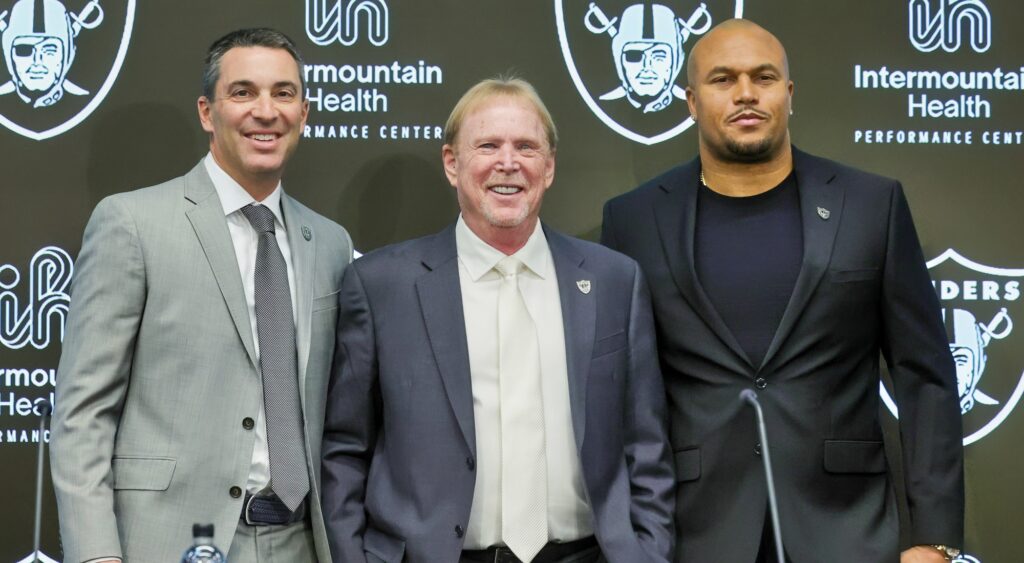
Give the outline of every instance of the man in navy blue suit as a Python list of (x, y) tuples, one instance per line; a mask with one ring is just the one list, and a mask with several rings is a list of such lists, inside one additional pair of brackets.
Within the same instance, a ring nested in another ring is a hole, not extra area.
[(665, 398), (657, 358), (647, 285), (634, 261), (605, 247), (564, 236), (538, 222), (542, 197), (553, 181), (557, 135), (552, 119), (531, 85), (521, 80), (487, 80), (471, 88), (457, 104), (447, 124), (442, 155), (446, 175), (457, 193), (461, 214), (456, 223), (438, 234), (384, 248), (359, 259), (346, 273), (339, 296), (339, 323), (335, 365), (329, 387), (323, 449), (323, 502), (331, 550), (336, 562), (436, 563), (489, 561), (667, 563), (673, 552), (672, 504), (674, 477), (668, 447)]

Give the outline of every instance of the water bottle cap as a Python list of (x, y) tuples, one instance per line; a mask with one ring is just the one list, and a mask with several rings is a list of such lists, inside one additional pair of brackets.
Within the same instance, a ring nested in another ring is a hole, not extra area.
[(192, 532), (193, 530), (193, 537), (198, 538), (203, 537), (210, 538), (214, 537), (214, 524), (193, 524)]

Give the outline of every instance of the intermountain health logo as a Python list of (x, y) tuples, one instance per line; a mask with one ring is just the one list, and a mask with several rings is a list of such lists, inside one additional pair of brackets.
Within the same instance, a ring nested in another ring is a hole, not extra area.
[(362, 31), (368, 41), (375, 46), (383, 46), (389, 40), (389, 11), (387, 3), (383, 0), (306, 0), (306, 33), (308, 38), (317, 45), (326, 46), (336, 41), (345, 46), (351, 46), (359, 40)]
[[(444, 68), (428, 61), (428, 54), (436, 50), (420, 43), (397, 47), (389, 42), (391, 27), (402, 22), (418, 22), (436, 10), (431, 3), (395, 2), (388, 0), (306, 0), (295, 4), (297, 10), (304, 9), (306, 38), (317, 47), (306, 51), (308, 58), (302, 70), (311, 112), (302, 136), (318, 142), (359, 143), (381, 141), (410, 142), (440, 142), (445, 116), (422, 103), (424, 93), (444, 87)], [(384, 47), (368, 57), (365, 47)]]
[(6, 80), (0, 76), (0, 124), (16, 133), (35, 140), (42, 140), (62, 134), (82, 122), (102, 103), (115, 81), (123, 63), (131, 35), (136, 0), (0, 0), (0, 43), (7, 73)]
[[(964, 445), (978, 441), (993, 431), (1013, 413), (1024, 391), (1024, 326), (1015, 327), (1016, 321), (1024, 322), (1024, 307), (1021, 291), (1024, 269), (1012, 269), (989, 266), (975, 262), (950, 249), (928, 262), (935, 289), (940, 299), (949, 348), (955, 362), (957, 385), (964, 432)], [(882, 399), (893, 414), (898, 416), (898, 410), (887, 390), (882, 387)]]
[(968, 42), (973, 50), (979, 53), (987, 51), (991, 45), (991, 14), (982, 0), (909, 0), (909, 37), (913, 46), (921, 52), (932, 52), (940, 47), (945, 51), (951, 53), (959, 50), (966, 34)]
[(692, 44), (718, 22), (743, 16), (743, 0), (672, 1), (600, 0), (555, 0), (556, 21), (562, 53), (569, 73), (582, 98), (594, 114), (609, 128), (627, 138), (646, 145), (652, 145), (675, 137), (693, 125), (685, 100), (685, 61)]
[[(31, 346), (37, 349), (45, 349), (52, 341), (63, 342), (64, 329), (70, 305), (69, 288), (73, 272), (73, 261), (67, 252), (55, 245), (41, 248), (31, 259), (26, 277), (26, 285), (21, 285), (22, 275), (15, 266), (8, 264), (0, 265), (0, 345), (12, 349), (20, 349)], [(23, 293), (25, 299), (20, 299), (18, 293)]]

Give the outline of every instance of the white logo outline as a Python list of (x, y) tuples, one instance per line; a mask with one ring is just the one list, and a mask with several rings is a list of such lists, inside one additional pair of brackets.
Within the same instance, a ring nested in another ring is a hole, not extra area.
[(54, 327), (50, 321), (54, 315), (59, 316), (59, 340), (63, 341), (64, 331), (70, 304), (69, 288), (74, 268), (73, 260), (67, 252), (56, 246), (47, 246), (37, 251), (30, 261), (28, 298), (23, 310), (17, 295), (10, 291), (19, 284), (21, 277), (18, 269), (9, 264), (0, 265), (0, 276), (6, 273), (13, 274), (10, 281), (0, 278), (0, 345), (10, 349), (20, 349), (28, 345), (41, 350), (49, 346), (54, 336)]
[[(559, 43), (569, 74), (577, 90), (592, 113), (611, 130), (628, 139), (649, 146), (674, 138), (691, 127), (695, 123), (692, 117), (688, 117), (683, 121), (666, 131), (652, 136), (648, 136), (637, 133), (621, 125), (599, 106), (593, 95), (589, 92), (580, 75), (568, 44), (568, 37), (563, 5), (566, 0), (555, 0), (554, 5)], [(736, 0), (734, 10), (733, 18), (742, 18), (744, 4), (744, 0)]]
[(91, 115), (102, 103), (111, 89), (119, 74), (125, 58), (133, 29), (136, 0), (127, 0), (125, 28), (124, 28), (117, 53), (109, 74), (96, 94), (81, 110), (69, 119), (54, 127), (41, 131), (34, 131), (18, 124), (0, 113), (0, 124), (13, 132), (33, 140), (40, 141), (58, 136), (74, 128)]
[(336, 41), (345, 46), (351, 46), (359, 40), (360, 14), (366, 22), (366, 37), (373, 46), (382, 46), (388, 42), (390, 21), (389, 9), (385, 0), (306, 0), (305, 30), (308, 38), (314, 43), (320, 46), (326, 46)]
[(45, 553), (41, 551), (31, 553), (24, 558), (14, 563), (34, 563), (38, 561), (42, 563), (59, 563), (58, 561), (50, 557)]
[[(927, 261), (926, 266), (930, 269), (949, 260), (973, 271), (986, 274), (1007, 277), (1024, 277), (1024, 268), (1016, 269), (997, 268), (977, 263), (961, 255), (953, 249), (949, 248), (934, 259)], [(978, 441), (986, 436), (1002, 424), (1015, 408), (1024, 394), (1024, 372), (1022, 372), (1016, 386), (1004, 405), (996, 415), (978, 430), (963, 438), (963, 445), (966, 446)], [(895, 418), (899, 418), (898, 408), (882, 382), (879, 381), (879, 390), (882, 401), (889, 411)]]
[(909, 38), (912, 45), (921, 52), (933, 52), (941, 46), (945, 52), (950, 53), (959, 50), (962, 44), (962, 31), (966, 25), (969, 31), (971, 48), (978, 53), (985, 53), (991, 47), (991, 13), (982, 0), (938, 0), (938, 7), (932, 12), (932, 0), (909, 0), (908, 4)]

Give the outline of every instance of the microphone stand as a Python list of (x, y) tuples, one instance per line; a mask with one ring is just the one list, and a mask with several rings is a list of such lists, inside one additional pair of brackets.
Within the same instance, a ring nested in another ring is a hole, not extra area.
[(35, 497), (35, 504), (33, 554), (33, 562), (39, 563), (41, 528), (42, 494), (43, 486), (43, 478), (45, 451), (45, 434), (46, 422), (52, 411), (52, 405), (47, 401), (37, 407), (40, 414), (40, 426)]
[(749, 389), (745, 389), (739, 393), (740, 399), (754, 407), (761, 446), (762, 458), (767, 485), (767, 489), (769, 504), (769, 509), (772, 525), (777, 562), (786, 563), (778, 511), (778, 501), (774, 485), (774, 479), (770, 459), (769, 444), (762, 409), (755, 392)]

